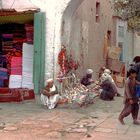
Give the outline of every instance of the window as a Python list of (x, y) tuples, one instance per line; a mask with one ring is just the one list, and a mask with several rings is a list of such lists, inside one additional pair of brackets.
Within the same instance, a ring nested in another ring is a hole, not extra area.
[(111, 31), (109, 30), (108, 29), (107, 33), (108, 45), (111, 46)]
[(124, 26), (118, 26), (118, 37), (122, 37), (123, 39), (124, 35)]
[(96, 22), (99, 22), (100, 18), (100, 2), (97, 1), (96, 4)]
[(123, 42), (118, 42), (118, 47), (120, 47), (122, 51), (121, 52), (120, 57), (120, 61), (123, 61)]

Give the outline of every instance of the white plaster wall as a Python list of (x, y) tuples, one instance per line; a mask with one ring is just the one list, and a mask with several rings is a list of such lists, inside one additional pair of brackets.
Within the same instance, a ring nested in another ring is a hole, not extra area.
[(130, 32), (127, 32), (126, 36), (126, 40), (127, 54), (126, 58), (127, 57), (126, 59), (127, 61), (127, 64), (133, 63), (132, 62), (134, 54), (134, 34)]
[(134, 58), (136, 56), (140, 56), (140, 35), (139, 37), (136, 33), (135, 36), (136, 37), (135, 40), (134, 53)]
[(63, 16), (65, 12), (65, 10), (68, 6), (68, 9), (70, 10), (66, 11), (66, 15), (65, 13), (68, 22), (67, 27), (67, 35), (64, 40), (67, 39), (68, 41), (69, 36), (71, 21), (71, 17), (77, 8), (83, 0), (62, 0), (58, 2), (58, 0), (49, 0), (47, 1), (46, 2), (46, 17), (47, 25), (46, 34), (47, 32), (46, 41), (46, 66), (45, 75), (45, 79), (52, 77), (55, 79), (58, 73), (59, 69), (57, 62), (58, 54), (61, 48), (61, 45), (63, 45), (63, 43), (61, 43), (62, 28), (61, 28), (63, 21)]
[(46, 34), (46, 56), (45, 61), (46, 59), (45, 66), (45, 79), (52, 78), (56, 78), (57, 70), (58, 69), (57, 62), (57, 58), (59, 51), (61, 47), (61, 38), (60, 40), (61, 32), (61, 26), (62, 16), (64, 11), (68, 4), (70, 0), (64, 1), (63, 0), (58, 2), (57, 0), (50, 0), (46, 1)]
[(127, 49), (128, 47), (127, 51), (128, 55), (127, 56), (127, 60), (128, 64), (132, 63), (133, 62), (133, 58), (136, 56), (140, 56), (140, 36), (138, 35), (137, 34), (137, 33), (128, 32), (127, 35), (127, 40), (126, 38), (127, 44)]

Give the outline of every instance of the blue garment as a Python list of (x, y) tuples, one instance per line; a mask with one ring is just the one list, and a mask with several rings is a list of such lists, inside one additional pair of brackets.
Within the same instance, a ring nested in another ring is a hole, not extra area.
[(136, 70), (137, 74), (137, 79), (136, 77), (137, 81), (139, 81), (140, 83), (140, 62), (139, 62), (135, 64), (134, 69)]
[(136, 97), (140, 97), (140, 85), (137, 85), (136, 88)]

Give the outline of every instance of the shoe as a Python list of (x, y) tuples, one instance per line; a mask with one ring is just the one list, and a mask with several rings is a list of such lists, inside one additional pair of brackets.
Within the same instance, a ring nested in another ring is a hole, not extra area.
[(140, 122), (136, 120), (135, 121), (134, 119), (133, 124), (138, 125), (140, 125)]
[(117, 93), (117, 97), (121, 97), (121, 94)]
[(52, 108), (50, 104), (48, 106), (49, 111), (50, 110), (52, 109)]
[(124, 120), (119, 117), (118, 119), (121, 124), (124, 125), (125, 125), (124, 121), (122, 121)]

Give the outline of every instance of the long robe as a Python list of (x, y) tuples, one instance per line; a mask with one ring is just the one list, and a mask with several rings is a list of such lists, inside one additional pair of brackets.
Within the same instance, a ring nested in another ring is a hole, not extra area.
[(107, 100), (108, 101), (113, 100), (115, 95), (117, 92), (117, 90), (115, 86), (110, 80), (108, 80), (104, 81), (101, 85), (102, 91), (100, 95), (100, 98), (103, 100)]
[[(136, 91), (135, 89), (136, 85), (136, 81), (129, 78), (128, 78), (125, 83), (125, 87), (124, 98), (124, 104), (125, 104), (123, 109), (121, 113), (120, 114), (119, 118), (122, 120), (123, 120), (123, 118), (128, 116), (128, 115), (132, 114), (132, 116), (133, 120), (137, 120), (138, 116), (139, 108), (138, 101), (138, 97), (136, 97)], [(130, 104), (129, 100), (133, 100), (133, 104)]]
[(42, 91), (41, 96), (41, 104), (47, 106), (49, 110), (50, 109), (56, 108), (55, 107), (57, 104), (60, 98), (59, 94), (58, 93), (57, 89), (54, 85), (50, 90), (50, 93), (53, 92), (53, 96), (52, 94), (50, 97), (44, 94), (43, 93)]

